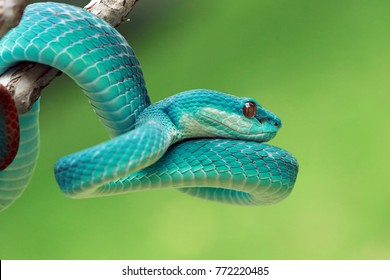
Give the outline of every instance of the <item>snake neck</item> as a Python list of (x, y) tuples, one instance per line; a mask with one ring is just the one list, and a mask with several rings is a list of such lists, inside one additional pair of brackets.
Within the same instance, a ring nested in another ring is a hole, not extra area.
[(170, 109), (171, 102), (171, 98), (167, 98), (151, 105), (144, 110), (136, 121), (135, 128), (150, 126), (160, 127), (163, 130), (168, 134), (170, 145), (186, 139), (197, 138), (209, 138), (213, 136), (210, 132), (205, 129), (205, 125), (198, 121), (191, 110), (185, 110), (182, 112), (174, 111)]
[(166, 132), (169, 140), (170, 145), (182, 140), (183, 140), (183, 135), (172, 121), (166, 112), (161, 104), (157, 103), (150, 106), (144, 110), (136, 121), (135, 129), (142, 127), (150, 126), (159, 127)]

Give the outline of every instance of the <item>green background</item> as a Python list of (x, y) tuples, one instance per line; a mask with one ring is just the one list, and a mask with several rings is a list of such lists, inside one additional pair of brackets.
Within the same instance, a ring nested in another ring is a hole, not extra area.
[[(172, 190), (139, 192), (120, 196), (82, 200), (74, 200), (64, 197), (54, 179), (53, 166), (57, 158), (109, 139), (106, 133), (78, 88), (64, 75), (43, 91), (41, 114), (41, 153), (34, 177), (21, 198), (0, 215), (0, 259), (390, 259), (390, 228), (389, 129), (390, 1), (365, 1), (215, 0), (182, 1), (178, 0), (140, 0), (127, 21), (120, 28), (135, 50), (143, 68), (152, 102), (181, 91), (194, 88), (210, 88), (241, 96), (254, 97), (265, 107), (276, 113), (283, 120), (283, 128), (272, 143), (291, 151), (301, 164), (294, 192), (285, 201), (268, 207), (239, 207), (203, 201)], [(81, 6), (87, 1), (69, 1)]]

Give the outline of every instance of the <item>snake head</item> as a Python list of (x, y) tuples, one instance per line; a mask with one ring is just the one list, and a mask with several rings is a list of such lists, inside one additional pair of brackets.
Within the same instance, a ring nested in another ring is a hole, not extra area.
[(265, 142), (270, 140), (274, 137), (281, 126), (281, 120), (273, 113), (265, 109), (256, 101), (250, 98), (241, 98), (231, 95), (215, 91), (202, 89), (184, 92), (167, 99), (166, 106), (166, 112), (181, 134), (183, 139), (189, 138), (208, 137), (215, 137), (248, 140), (259, 142)]

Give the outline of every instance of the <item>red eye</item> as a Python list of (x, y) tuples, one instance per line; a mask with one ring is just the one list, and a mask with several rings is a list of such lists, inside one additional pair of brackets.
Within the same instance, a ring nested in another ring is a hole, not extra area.
[(257, 105), (253, 102), (247, 102), (244, 104), (243, 111), (244, 115), (249, 118), (254, 118), (256, 116), (257, 110)]

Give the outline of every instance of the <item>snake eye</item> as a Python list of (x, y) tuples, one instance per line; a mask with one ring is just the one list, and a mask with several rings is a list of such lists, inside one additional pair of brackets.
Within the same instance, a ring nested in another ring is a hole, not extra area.
[(257, 110), (257, 105), (253, 102), (247, 102), (244, 104), (243, 111), (244, 115), (248, 118), (254, 118), (256, 116)]

